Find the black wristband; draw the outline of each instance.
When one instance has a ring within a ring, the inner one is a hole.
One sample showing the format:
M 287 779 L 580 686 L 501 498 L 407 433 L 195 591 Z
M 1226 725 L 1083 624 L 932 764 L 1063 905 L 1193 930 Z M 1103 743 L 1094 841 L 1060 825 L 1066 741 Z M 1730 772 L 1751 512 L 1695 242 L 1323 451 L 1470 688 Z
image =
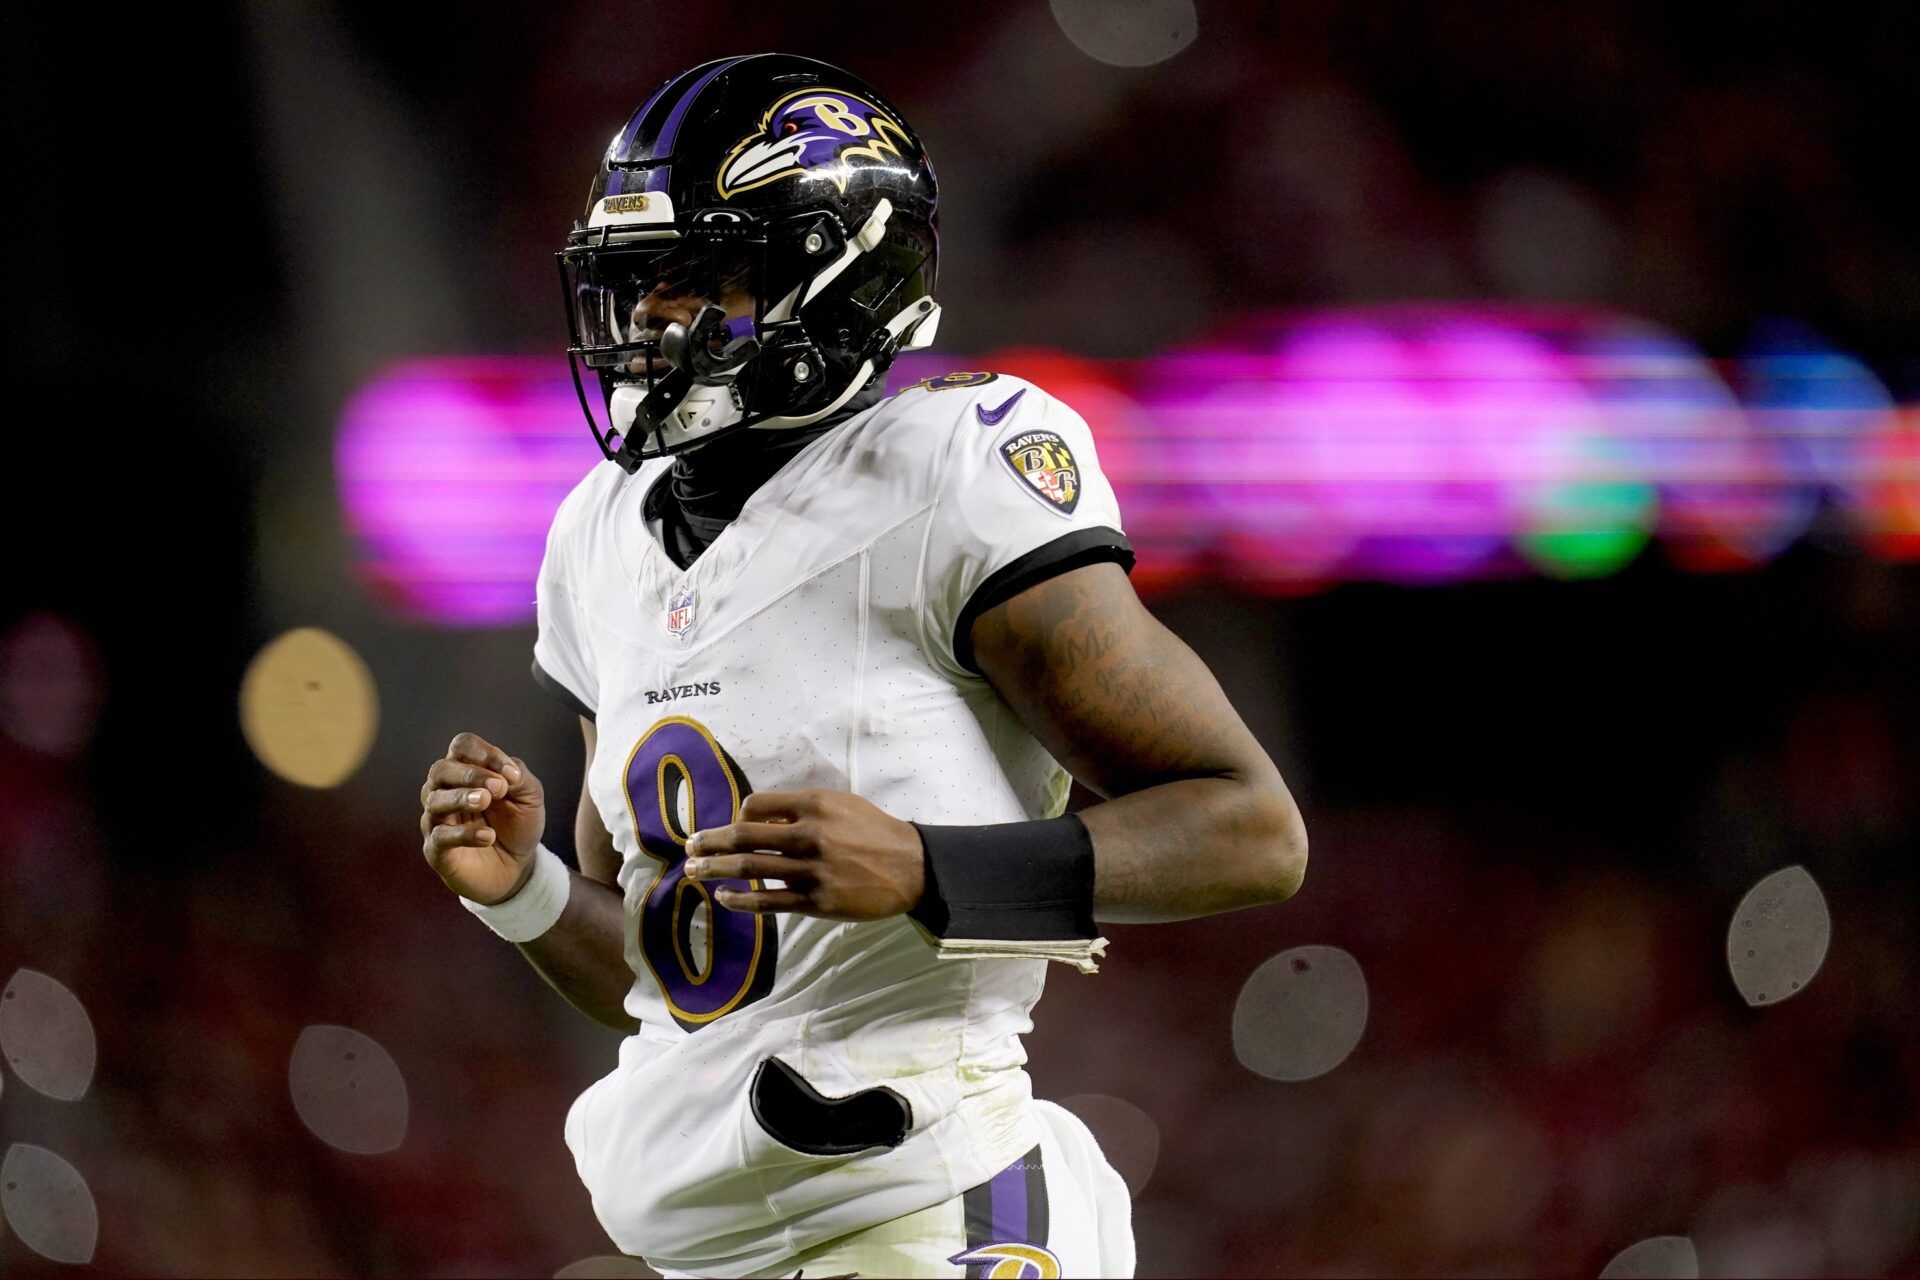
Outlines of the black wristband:
M 940 940 L 960 938 L 1005 941 L 1072 941 L 1098 937 L 1093 915 L 1094 853 L 1085 824 L 1074 814 L 1059 818 L 980 826 L 935 826 L 916 823 L 924 848 L 925 894 L 909 915 Z

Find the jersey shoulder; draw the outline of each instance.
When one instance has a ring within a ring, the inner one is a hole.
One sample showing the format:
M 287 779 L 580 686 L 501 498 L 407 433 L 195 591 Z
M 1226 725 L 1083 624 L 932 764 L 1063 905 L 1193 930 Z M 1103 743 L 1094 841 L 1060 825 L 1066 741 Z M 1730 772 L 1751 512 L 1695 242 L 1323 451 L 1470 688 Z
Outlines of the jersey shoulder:
M 572 546 L 609 530 L 626 503 L 649 487 L 671 459 L 650 460 L 630 476 L 618 463 L 604 460 L 589 470 L 563 499 L 553 516 L 548 539 L 550 564 L 554 558 L 554 550 Z
M 969 428 L 980 434 L 990 433 L 1018 416 L 1046 415 L 1059 403 L 1038 385 L 1018 377 L 990 371 L 966 371 L 940 375 L 907 385 L 882 404 L 894 407 L 898 418 L 914 423 L 943 424 L 951 430 Z
M 973 457 L 990 458 L 1000 441 L 1025 428 L 1079 421 L 1072 411 L 1035 384 L 1018 377 L 987 371 L 966 371 L 928 378 L 904 387 L 854 422 L 844 436 L 840 452 L 845 460 L 876 475 L 899 492 L 908 491 L 930 498 L 942 484 L 953 480 L 954 463 Z

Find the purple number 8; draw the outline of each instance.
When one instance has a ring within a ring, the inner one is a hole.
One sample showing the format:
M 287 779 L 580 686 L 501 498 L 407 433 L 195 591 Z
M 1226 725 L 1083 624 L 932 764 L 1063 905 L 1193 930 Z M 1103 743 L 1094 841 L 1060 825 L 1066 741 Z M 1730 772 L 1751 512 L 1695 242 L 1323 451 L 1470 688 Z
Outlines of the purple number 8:
M 760 881 L 732 880 L 697 882 L 684 878 L 685 844 L 691 832 L 735 822 L 741 802 L 752 791 L 742 773 L 704 726 L 686 717 L 672 717 L 655 724 L 635 747 L 625 770 L 625 790 L 642 851 L 664 865 L 638 898 L 629 893 L 628 959 L 638 973 L 642 963 L 660 985 L 673 1019 L 689 1032 L 763 997 L 771 988 L 778 951 L 778 927 L 773 917 L 729 910 L 712 899 L 711 886 L 760 887 Z M 691 929 L 698 906 L 707 906 L 705 956 L 694 957 Z

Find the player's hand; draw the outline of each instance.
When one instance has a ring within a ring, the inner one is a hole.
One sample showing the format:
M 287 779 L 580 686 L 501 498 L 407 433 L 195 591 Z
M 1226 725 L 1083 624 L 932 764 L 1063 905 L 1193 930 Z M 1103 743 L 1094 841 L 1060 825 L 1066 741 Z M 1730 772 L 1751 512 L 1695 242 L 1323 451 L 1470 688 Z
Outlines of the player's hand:
M 868 920 L 903 914 L 917 905 L 924 893 L 924 853 L 919 833 L 911 824 L 891 816 L 864 799 L 843 791 L 754 792 L 742 805 L 737 823 L 696 832 L 687 843 L 686 876 L 698 880 L 780 880 L 785 889 L 720 887 L 714 891 L 720 904 L 735 910 L 759 912 L 790 911 L 842 920 Z
M 484 905 L 499 903 L 517 892 L 531 872 L 545 824 L 543 788 L 524 764 L 476 735 L 462 732 L 451 741 L 446 756 L 432 764 L 421 790 L 423 856 L 452 891 Z

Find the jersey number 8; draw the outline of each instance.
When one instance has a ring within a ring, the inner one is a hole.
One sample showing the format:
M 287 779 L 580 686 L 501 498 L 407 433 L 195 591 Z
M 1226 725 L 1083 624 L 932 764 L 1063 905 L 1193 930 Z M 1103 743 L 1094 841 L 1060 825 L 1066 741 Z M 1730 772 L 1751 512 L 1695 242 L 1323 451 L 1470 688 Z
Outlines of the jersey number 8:
M 625 768 L 624 783 L 629 809 L 642 850 L 663 865 L 645 888 L 636 877 L 627 895 L 626 959 L 636 973 L 650 973 L 659 984 L 673 1020 L 690 1032 L 764 997 L 771 988 L 779 949 L 777 921 L 771 916 L 729 910 L 713 901 L 712 887 L 762 887 L 759 880 L 690 881 L 684 876 L 685 845 L 692 832 L 735 822 L 750 786 L 739 768 L 704 726 L 689 718 L 672 717 L 655 724 L 637 744 Z M 695 957 L 695 924 L 705 915 L 703 955 Z

